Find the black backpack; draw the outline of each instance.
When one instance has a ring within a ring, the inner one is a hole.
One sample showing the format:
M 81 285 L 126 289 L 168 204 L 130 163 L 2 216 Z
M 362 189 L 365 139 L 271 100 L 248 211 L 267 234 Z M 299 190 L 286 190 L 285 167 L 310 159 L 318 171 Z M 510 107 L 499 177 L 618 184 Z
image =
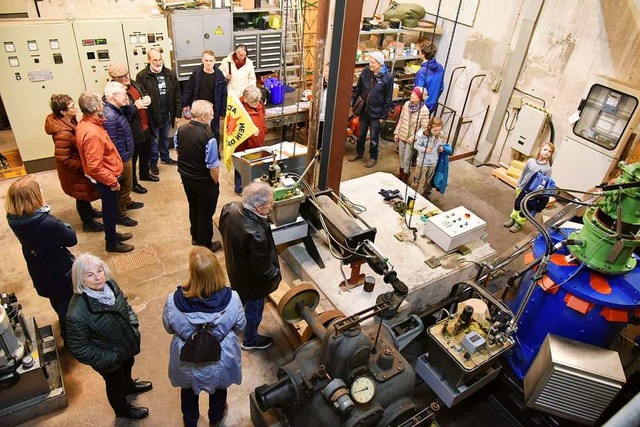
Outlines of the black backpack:
M 205 323 L 197 326 L 197 330 L 185 342 L 180 354 L 180 360 L 186 362 L 200 363 L 205 362 L 219 362 L 221 355 L 221 348 L 220 343 L 213 333 L 212 325 Z

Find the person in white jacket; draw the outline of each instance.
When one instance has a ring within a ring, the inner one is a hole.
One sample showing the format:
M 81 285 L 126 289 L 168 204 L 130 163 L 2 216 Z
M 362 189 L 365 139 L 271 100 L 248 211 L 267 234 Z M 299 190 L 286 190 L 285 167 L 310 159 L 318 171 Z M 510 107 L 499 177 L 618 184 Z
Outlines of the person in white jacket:
M 241 97 L 245 88 L 252 85 L 256 86 L 256 78 L 254 66 L 252 60 L 247 57 L 247 47 L 243 44 L 238 44 L 233 52 L 223 59 L 219 67 L 227 80 L 228 84 L 227 88 L 228 94 L 232 94 L 239 98 Z

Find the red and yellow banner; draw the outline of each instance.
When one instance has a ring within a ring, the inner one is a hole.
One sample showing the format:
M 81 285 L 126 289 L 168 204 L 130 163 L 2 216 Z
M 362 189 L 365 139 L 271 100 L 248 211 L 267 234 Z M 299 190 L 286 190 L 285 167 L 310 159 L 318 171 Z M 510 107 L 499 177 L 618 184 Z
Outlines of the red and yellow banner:
M 224 122 L 224 128 L 223 137 L 224 145 L 223 152 L 225 164 L 228 170 L 231 170 L 232 162 L 232 156 L 236 148 L 252 135 L 256 133 L 258 129 L 252 121 L 250 116 L 240 101 L 236 96 L 229 94 L 227 98 L 227 111 Z

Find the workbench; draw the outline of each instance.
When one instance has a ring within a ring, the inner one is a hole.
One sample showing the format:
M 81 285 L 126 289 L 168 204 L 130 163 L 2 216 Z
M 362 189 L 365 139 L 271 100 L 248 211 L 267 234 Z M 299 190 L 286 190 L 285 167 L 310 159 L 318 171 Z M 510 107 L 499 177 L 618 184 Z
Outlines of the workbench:
M 268 174 L 269 166 L 272 164 L 273 158 L 270 154 L 276 152 L 276 161 L 282 161 L 284 168 L 283 173 L 290 172 L 301 174 L 306 167 L 306 161 L 307 147 L 298 143 L 284 141 L 280 143 L 254 148 L 239 152 L 234 152 L 232 156 L 233 167 L 241 174 L 243 188 L 255 179 Z
M 392 202 L 385 202 L 378 192 L 382 189 L 398 189 L 402 198 L 408 187 L 392 174 L 378 172 L 341 183 L 341 192 L 353 203 L 367 208 L 360 215 L 368 225 L 377 229 L 375 244 L 389 260 L 399 277 L 409 288 L 409 293 L 401 310 L 406 314 L 417 313 L 446 298 L 455 283 L 473 278 L 477 271 L 476 264 L 491 257 L 495 252 L 487 242 L 477 239 L 466 245 L 469 251 L 465 256 L 456 252 L 447 254 L 423 234 L 425 218 L 441 212 L 437 207 L 410 188 L 409 193 L 416 198 L 414 211 L 420 213 L 411 217 L 411 226 L 418 228 L 416 241 L 406 225 L 403 216 L 394 211 Z M 362 267 L 362 272 L 375 278 L 376 282 L 373 292 L 365 292 L 362 286 L 343 291 L 339 285 L 344 279 L 340 271 L 341 265 L 346 276 L 350 274 L 349 266 L 332 257 L 328 245 L 322 237 L 323 231 L 318 231 L 313 234 L 321 257 L 326 267 L 322 269 L 311 259 L 302 244 L 291 246 L 280 255 L 303 280 L 311 281 L 315 284 L 332 307 L 348 315 L 355 313 L 375 304 L 378 295 L 392 291 L 392 287 L 382 281 L 382 277 L 374 273 L 366 263 Z M 435 268 L 429 267 L 424 261 L 435 258 L 442 264 Z
M 310 103 L 309 101 L 299 101 L 298 92 L 293 92 L 285 95 L 285 102 L 281 105 L 265 104 L 265 121 L 267 129 L 282 128 L 282 140 L 288 139 L 286 135 L 287 126 L 294 125 L 294 130 L 293 134 L 295 135 L 295 127 L 300 123 L 308 123 Z

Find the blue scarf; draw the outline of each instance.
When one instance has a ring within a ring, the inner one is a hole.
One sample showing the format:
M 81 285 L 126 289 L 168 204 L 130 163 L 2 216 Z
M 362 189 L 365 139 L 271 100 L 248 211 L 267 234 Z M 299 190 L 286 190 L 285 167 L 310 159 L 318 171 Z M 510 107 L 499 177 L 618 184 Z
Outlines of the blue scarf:
M 109 306 L 114 306 L 116 298 L 114 292 L 106 281 L 104 287 L 99 291 L 97 291 L 87 287 L 83 284 L 81 287 L 82 292 L 88 296 L 96 300 L 102 304 Z

